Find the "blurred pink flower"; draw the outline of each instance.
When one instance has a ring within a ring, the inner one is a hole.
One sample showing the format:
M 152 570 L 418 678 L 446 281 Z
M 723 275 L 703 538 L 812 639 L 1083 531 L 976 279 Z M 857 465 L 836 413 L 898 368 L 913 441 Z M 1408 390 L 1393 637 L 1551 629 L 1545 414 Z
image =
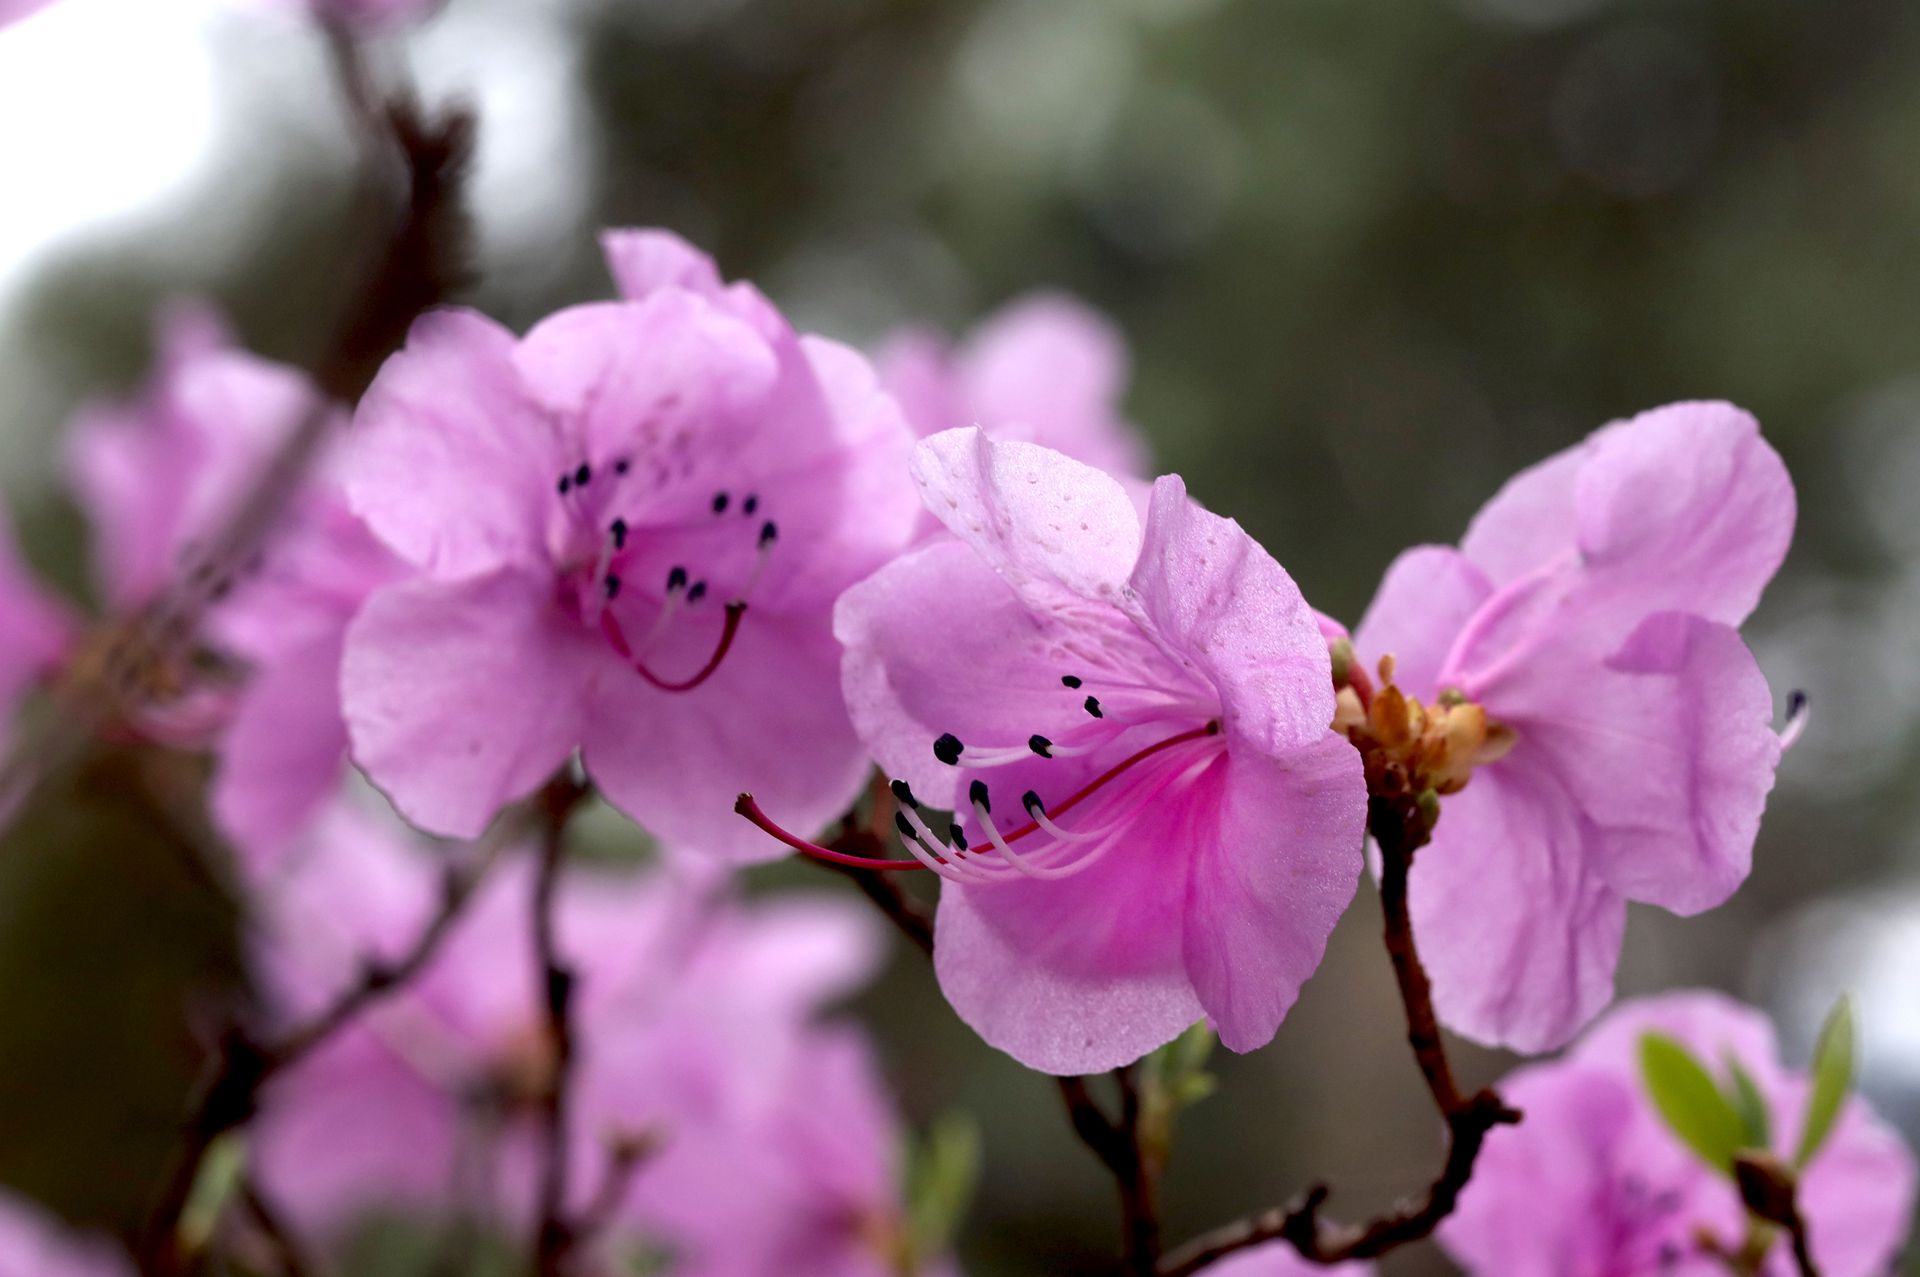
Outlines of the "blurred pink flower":
M 214 816 L 225 834 L 248 856 L 275 855 L 337 786 L 345 765 L 346 740 L 338 693 L 340 649 L 346 624 L 372 588 L 397 578 L 401 567 L 348 511 L 331 470 L 336 453 L 323 448 L 317 471 L 295 490 L 255 561 L 218 586 L 202 642 L 242 666 L 242 679 L 228 686 L 188 685 L 177 700 L 156 705 L 143 716 L 142 729 L 177 743 L 196 744 L 217 735 L 220 760 L 212 794 Z M 216 317 L 201 307 L 176 305 L 161 314 L 156 367 L 140 393 L 124 401 L 91 405 L 77 415 L 68 439 L 69 475 L 93 528 L 94 570 L 110 613 L 128 617 L 178 585 L 192 556 L 229 518 L 295 431 L 324 405 L 315 386 L 299 371 L 259 358 L 235 346 Z
M 123 1251 L 102 1236 L 91 1236 L 71 1229 L 25 1197 L 0 1192 L 0 1273 L 8 1277 L 133 1277 L 134 1267 Z
M 1455 1214 L 1440 1227 L 1440 1241 L 1454 1258 L 1477 1277 L 1611 1277 L 1658 1273 L 1665 1277 L 1721 1277 L 1726 1267 L 1700 1251 L 1695 1234 L 1704 1226 L 1724 1245 L 1738 1248 L 1746 1215 L 1731 1180 L 1703 1164 L 1667 1127 L 1644 1090 L 1638 1062 L 1639 1039 L 1650 1030 L 1670 1035 L 1714 1071 L 1735 1059 L 1751 1075 L 1770 1111 L 1773 1140 L 1784 1158 L 1795 1148 L 1811 1085 L 1805 1074 L 1782 1065 L 1771 1028 L 1762 1015 L 1719 994 L 1692 990 L 1625 1002 L 1596 1024 L 1565 1058 L 1519 1068 L 1501 1086 L 1502 1096 L 1527 1114 L 1522 1124 L 1492 1131 Z M 1848 1100 L 1830 1137 L 1800 1178 L 1799 1201 L 1818 1268 L 1827 1277 L 1869 1277 L 1886 1272 L 1906 1235 L 1914 1203 L 1915 1167 L 1912 1154 L 1863 1099 Z M 1783 1240 L 1768 1254 L 1765 1277 L 1788 1277 L 1797 1270 Z
M 0 28 L 24 18 L 46 6 L 51 0 L 0 0 Z
M 1468 1037 L 1531 1052 L 1559 1046 L 1610 1000 L 1628 899 L 1691 915 L 1722 902 L 1748 874 L 1756 830 L 1780 753 L 1768 685 L 1736 630 L 1785 555 L 1794 522 L 1794 493 L 1783 465 L 1748 414 L 1725 404 L 1689 402 L 1607 426 L 1583 443 L 1520 473 L 1476 516 L 1460 548 L 1413 548 L 1392 565 L 1354 639 L 1368 660 L 1393 655 L 1397 685 L 1432 706 L 1457 693 L 1513 734 L 1511 750 L 1444 799 L 1437 830 L 1411 871 L 1411 911 L 1442 1019 Z
M 1326 643 L 1292 579 L 1234 523 L 1199 508 L 1176 476 L 1157 481 L 1143 528 L 1131 499 L 1114 478 L 1032 443 L 993 443 L 978 428 L 943 432 L 919 445 L 912 468 L 927 502 L 955 534 L 899 559 L 844 595 L 837 616 L 849 707 L 874 756 L 932 808 L 959 809 L 977 844 L 959 855 L 907 807 L 901 817 L 909 848 L 949 880 L 939 909 L 935 967 L 949 1001 L 986 1040 L 1034 1068 L 1057 1073 L 1090 1073 L 1129 1062 L 1209 1016 L 1230 1048 L 1247 1051 L 1270 1040 L 1357 885 L 1365 799 L 1357 754 L 1329 729 L 1334 707 Z
M 815 1023 L 819 1010 L 869 979 L 881 950 L 870 918 L 847 903 L 800 897 L 742 906 L 719 893 L 717 879 L 576 870 L 563 881 L 557 913 L 561 950 L 578 973 L 576 1023 L 579 1041 L 570 1178 L 575 1210 L 583 1209 L 607 1175 L 609 1138 L 646 1134 L 662 1141 L 634 1178 L 608 1246 L 664 1241 L 680 1258 L 675 1273 L 758 1277 L 790 1272 L 886 1274 L 877 1246 L 898 1232 L 896 1124 L 857 1033 Z M 330 1233 L 370 1207 L 461 1212 L 513 1229 L 526 1226 L 540 1154 L 530 1107 L 550 1068 L 529 929 L 531 864 L 522 856 L 498 868 L 425 976 L 273 1085 L 252 1142 L 269 1193 L 306 1227 Z M 390 824 L 340 808 L 325 831 L 262 885 L 267 907 L 257 946 L 269 988 L 288 1019 L 310 1014 L 349 979 L 363 955 L 395 956 L 417 931 L 436 899 L 432 857 Z
M 1146 445 L 1119 410 L 1129 366 L 1124 338 L 1109 320 L 1082 302 L 1064 294 L 1040 293 L 1018 298 L 987 318 L 956 348 L 936 332 L 916 328 L 898 332 L 884 342 L 875 358 L 884 383 L 899 401 L 916 433 L 927 436 L 949 429 L 978 425 L 997 439 L 1035 442 L 1119 477 L 1142 478 L 1151 475 Z
M 177 669 L 153 670 L 133 727 L 141 735 L 192 748 L 217 740 L 221 758 L 213 789 L 213 812 L 223 831 L 247 856 L 272 856 L 337 786 L 344 768 L 346 739 L 338 698 L 339 648 L 346 623 L 373 586 L 395 579 L 401 567 L 349 512 L 329 470 L 334 454 L 323 450 L 317 472 L 297 487 L 255 559 L 213 586 L 214 599 L 199 636 L 203 651 L 229 666 L 212 678 L 190 660 Z M 156 363 L 141 389 L 126 398 L 83 405 L 66 440 L 68 477 L 92 529 L 92 558 L 101 604 L 115 621 L 131 617 L 180 588 L 197 552 L 224 526 L 302 422 L 327 409 L 311 382 L 300 373 L 237 348 L 214 313 L 193 303 L 164 308 L 156 325 Z M 8 542 L 0 545 L 0 714 L 31 684 L 74 661 L 98 660 L 74 611 L 34 585 Z
M 1316 1277 L 1371 1277 L 1375 1270 L 1373 1265 L 1358 1260 L 1325 1266 L 1312 1264 L 1302 1259 L 1291 1245 L 1285 1242 L 1273 1242 L 1244 1250 L 1217 1261 L 1200 1271 L 1208 1277 Z
M 609 234 L 608 255 L 627 300 L 567 308 L 520 338 L 473 312 L 443 311 L 422 319 L 363 400 L 349 486 L 356 509 L 423 576 L 375 595 L 349 634 L 344 683 L 355 758 L 412 821 L 438 833 L 471 837 L 507 802 L 532 790 L 577 748 L 608 799 L 667 841 L 734 857 L 773 851 L 731 812 L 734 794 L 747 787 L 776 798 L 800 822 L 817 828 L 850 804 L 868 768 L 841 702 L 829 615 L 839 592 L 899 551 L 918 516 L 903 470 L 911 435 L 862 357 L 838 344 L 796 335 L 765 299 L 745 284 L 723 286 L 711 261 L 664 231 Z

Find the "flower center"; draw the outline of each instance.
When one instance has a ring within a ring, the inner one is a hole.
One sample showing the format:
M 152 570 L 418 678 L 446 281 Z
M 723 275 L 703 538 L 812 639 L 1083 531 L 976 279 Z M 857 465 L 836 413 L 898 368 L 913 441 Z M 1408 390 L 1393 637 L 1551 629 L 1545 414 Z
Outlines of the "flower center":
M 779 539 L 778 523 L 762 514 L 759 494 L 719 491 L 698 502 L 653 499 L 648 505 L 686 508 L 642 512 L 632 464 L 623 457 L 599 468 L 586 460 L 559 476 L 556 485 L 563 519 L 556 535 L 562 590 L 570 597 L 582 623 L 598 631 L 622 661 L 656 689 L 684 693 L 700 686 L 720 668 L 733 644 L 750 596 L 761 583 Z M 717 636 L 704 663 L 678 676 L 661 673 L 654 664 L 658 652 L 688 626 L 713 615 L 709 598 L 727 592 Z M 637 587 L 637 576 L 665 581 L 656 591 Z
M 1123 840 L 1115 835 L 1160 799 L 1185 787 L 1212 765 L 1224 749 L 1217 717 L 1141 744 L 1091 779 L 1048 800 L 1037 787 L 1025 789 L 1018 798 L 1021 816 L 1003 827 L 1007 803 L 996 817 L 994 788 L 981 776 L 968 781 L 967 810 L 985 838 L 970 843 L 961 824 L 948 822 L 939 833 L 909 786 L 898 779 L 889 783 L 897 805 L 893 822 L 911 861 L 854 856 L 799 839 L 777 826 L 743 793 L 735 810 L 798 851 L 834 862 L 878 869 L 925 869 L 966 884 L 991 884 L 1021 879 L 1050 880 L 1073 876 L 1091 867 Z M 1118 685 L 1107 701 L 1079 675 L 1063 675 L 1061 686 L 1077 698 L 1086 723 L 1056 738 L 1035 732 L 1022 745 L 970 748 L 952 733 L 942 733 L 930 745 L 937 760 L 949 766 L 986 772 L 1041 760 L 1051 762 L 1113 750 L 1122 736 L 1145 724 L 1169 720 L 1164 696 L 1153 711 L 1135 715 L 1115 714 L 1111 707 L 1145 685 Z M 1200 716 L 1188 707 L 1186 723 Z
M 1445 691 L 1430 705 L 1405 693 L 1394 684 L 1395 660 L 1389 653 L 1378 662 L 1379 688 L 1374 688 L 1343 639 L 1335 648 L 1334 665 L 1337 694 L 1334 727 L 1353 742 L 1362 755 L 1369 792 L 1376 795 L 1451 794 L 1465 787 L 1474 769 L 1504 757 L 1518 739 L 1512 728 L 1490 719 L 1483 707 L 1454 690 Z

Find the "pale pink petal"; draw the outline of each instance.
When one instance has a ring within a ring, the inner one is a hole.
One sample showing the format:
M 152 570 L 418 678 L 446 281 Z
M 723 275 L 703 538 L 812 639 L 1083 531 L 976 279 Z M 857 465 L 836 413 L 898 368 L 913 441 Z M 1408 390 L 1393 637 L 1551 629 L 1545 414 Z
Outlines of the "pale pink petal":
M 1125 489 L 1109 476 L 1036 444 L 994 442 L 979 429 L 958 429 L 925 439 L 915 451 L 911 469 L 929 509 L 1031 604 L 1065 592 L 1091 599 L 1117 601 L 1141 550 L 1141 524 Z
M 1118 414 L 1129 368 L 1125 340 L 1110 320 L 1083 303 L 1063 294 L 1035 294 L 1012 301 L 973 331 L 956 359 L 969 420 L 944 420 L 936 429 L 980 424 L 1000 438 L 1024 438 L 1116 475 L 1139 474 L 1146 470 L 1146 449 L 1135 432 Z
M 1220 787 L 1225 783 L 1226 763 L 1218 762 L 1177 799 L 1155 803 L 1113 836 L 1123 841 L 1074 877 L 1053 881 L 1017 880 L 990 886 L 944 884 L 936 926 L 935 969 L 943 992 L 959 1016 L 987 1041 L 1031 1068 L 1057 1074 L 1096 1073 L 1128 1063 L 1170 1040 L 1205 1014 L 1180 951 L 1187 927 L 1186 865 L 1169 862 L 1165 849 L 1196 847 L 1219 836 Z
M 1579 545 L 1585 568 L 1603 592 L 1646 612 L 1671 608 L 1735 625 L 1746 618 L 1786 554 L 1795 519 L 1795 496 L 1784 465 L 1748 413 L 1724 403 L 1684 403 L 1653 410 L 1597 435 L 1577 483 Z
M 1248 749 L 1228 754 L 1216 831 L 1191 841 L 1183 952 L 1187 972 L 1223 1043 L 1235 1051 L 1250 1051 L 1266 1044 L 1319 964 L 1329 935 L 1353 896 L 1362 867 L 1365 808 L 1359 755 L 1345 739 L 1324 730 L 1319 741 L 1272 758 Z
M 358 408 L 345 468 L 347 490 L 354 509 L 388 545 L 411 563 L 444 576 L 477 574 L 505 564 L 546 562 L 545 526 L 558 476 L 579 460 L 564 454 L 553 425 L 524 394 L 514 362 L 514 335 L 478 313 L 458 309 L 430 312 L 415 323 L 402 350 L 386 362 Z
M 1475 515 L 1461 541 L 1461 550 L 1495 586 L 1508 584 L 1575 550 L 1577 539 L 1576 493 L 1579 475 L 1591 453 L 1594 441 L 1587 439 L 1515 474 Z
M 1432 843 L 1417 852 L 1409 892 L 1417 942 L 1433 980 L 1435 1006 L 1445 1023 L 1476 1041 L 1535 1053 L 1560 1045 L 1610 1000 L 1625 920 L 1625 901 L 1590 871 L 1579 810 L 1551 774 L 1517 753 L 1477 772 L 1464 790 L 1446 797 Z
M 672 288 L 708 297 L 717 296 L 725 286 L 712 258 L 678 235 L 664 229 L 646 228 L 638 229 L 612 229 L 601 232 L 600 243 L 609 268 L 622 297 L 629 301 L 638 301 L 663 288 Z
M 11 1193 L 0 1194 L 0 1273 L 7 1277 L 131 1277 L 136 1269 L 126 1254 L 105 1236 L 75 1230 L 27 1197 Z M 4 2 L 0 2 L 0 25 L 9 19 Z
M 1373 1265 L 1360 1261 L 1350 1261 L 1329 1265 L 1311 1264 L 1301 1258 L 1291 1244 L 1283 1241 L 1251 1247 L 1217 1261 L 1201 1270 L 1205 1277 L 1325 1277 L 1371 1277 L 1375 1270 Z
M 1516 730 L 1531 756 L 1548 762 L 1585 817 L 1590 869 L 1619 894 L 1689 915 L 1722 903 L 1747 876 L 1760 819 L 1781 753 L 1767 682 L 1737 633 L 1729 627 L 1670 611 L 1649 617 L 1602 666 L 1595 667 L 1581 652 L 1549 647 L 1482 694 L 1487 710 Z
M 349 630 L 342 675 L 344 708 L 354 758 L 410 821 L 431 832 L 460 838 L 477 836 L 502 806 L 533 791 L 568 758 L 580 738 L 583 708 L 596 668 L 618 669 L 602 647 L 554 606 L 552 582 L 542 574 L 508 568 L 455 583 L 419 579 L 376 592 Z
M 759 417 L 776 375 L 776 359 L 767 342 L 747 325 L 700 296 L 678 289 L 663 289 L 638 302 L 597 303 L 565 308 L 535 325 L 511 356 L 529 395 L 554 419 L 566 421 L 569 441 L 583 450 L 581 457 L 563 457 L 561 469 L 583 460 L 605 469 L 616 458 L 628 461 L 637 481 L 661 488 L 684 483 L 697 488 L 702 506 L 714 486 L 697 480 L 687 468 L 711 467 L 721 474 L 746 458 L 738 454 L 762 433 Z
M 1441 674 L 1454 638 L 1492 594 L 1493 586 L 1474 561 L 1449 547 L 1423 546 L 1404 551 L 1390 567 L 1355 632 L 1355 647 L 1369 663 L 1391 654 L 1396 662 L 1395 682 L 1424 699 L 1441 690 Z
M 357 1217 L 378 1211 L 442 1209 L 453 1199 L 460 1138 L 459 1113 L 454 1097 L 403 1059 L 369 1027 L 357 1027 L 326 1044 L 298 1066 L 275 1079 L 263 1097 L 261 1113 L 249 1129 L 249 1162 L 267 1194 L 304 1231 L 323 1236 L 340 1232 Z
M 1077 637 L 1070 628 L 1028 608 L 967 544 L 944 538 L 903 556 L 844 594 L 836 612 L 836 636 L 844 648 L 843 679 L 846 703 L 863 740 L 887 775 L 905 780 L 924 801 L 942 809 L 961 804 L 969 776 L 936 760 L 932 743 L 945 732 L 978 746 L 1025 742 L 1034 733 L 1060 738 L 1086 719 L 1081 694 L 1067 692 L 1060 680 L 1077 668 L 1062 648 Z M 1050 791 L 1064 796 L 1079 784 L 1079 770 L 1066 759 L 1054 771 L 1066 772 Z M 996 775 L 987 778 L 1010 799 L 1019 794 Z
M 584 755 L 588 770 L 607 798 L 663 840 L 736 861 L 763 860 L 786 854 L 784 848 L 734 813 L 735 798 L 750 790 L 783 824 L 811 834 L 845 811 L 859 792 L 870 765 L 847 717 L 840 691 L 837 650 L 826 633 L 748 609 L 727 657 L 708 681 L 687 693 L 663 692 L 614 664 L 585 702 Z M 684 638 L 659 645 L 648 664 L 676 678 L 699 669 L 713 643 L 711 632 L 687 630 Z
M 1137 565 L 1131 573 L 1129 610 L 1170 655 L 1194 666 L 1218 690 L 1225 730 L 1236 746 L 1275 755 L 1320 741 L 1335 712 L 1328 648 L 1313 614 L 1289 574 L 1235 522 L 1210 513 L 1190 500 L 1178 476 L 1165 476 L 1156 482 Z
M 220 830 L 246 859 L 262 869 L 274 863 L 340 785 L 349 744 L 340 706 L 340 672 L 344 634 L 337 631 L 285 652 L 278 660 L 257 670 L 248 681 L 220 745 L 211 796 L 212 812 Z

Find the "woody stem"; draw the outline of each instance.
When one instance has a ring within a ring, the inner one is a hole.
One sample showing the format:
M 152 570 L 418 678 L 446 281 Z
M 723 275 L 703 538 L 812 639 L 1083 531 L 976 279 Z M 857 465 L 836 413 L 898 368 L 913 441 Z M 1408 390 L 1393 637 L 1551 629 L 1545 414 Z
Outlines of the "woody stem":
M 1323 1184 L 1313 1186 L 1298 1202 L 1247 1217 L 1200 1236 L 1174 1252 L 1158 1268 L 1159 1277 L 1186 1277 L 1225 1255 L 1272 1240 L 1286 1240 L 1308 1261 L 1323 1265 L 1375 1257 L 1428 1236 L 1453 1209 L 1470 1176 L 1487 1135 L 1494 1127 L 1519 1121 L 1522 1114 L 1508 1107 L 1491 1088 L 1463 1096 L 1455 1080 L 1432 1004 L 1431 984 L 1417 950 L 1408 903 L 1408 883 L 1414 855 L 1430 836 L 1430 819 L 1412 796 L 1376 794 L 1369 802 L 1369 829 L 1381 854 L 1380 892 L 1384 917 L 1384 937 L 1407 1021 L 1407 1038 L 1431 1097 L 1448 1129 L 1448 1149 L 1443 1168 L 1424 1193 L 1361 1227 L 1324 1225 L 1318 1215 L 1331 1190 Z

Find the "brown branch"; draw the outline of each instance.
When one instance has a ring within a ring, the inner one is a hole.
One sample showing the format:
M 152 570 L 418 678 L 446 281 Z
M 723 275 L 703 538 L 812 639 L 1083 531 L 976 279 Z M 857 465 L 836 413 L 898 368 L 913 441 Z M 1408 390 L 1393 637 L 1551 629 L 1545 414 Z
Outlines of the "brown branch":
M 0 764 L 0 827 L 10 821 L 46 775 L 73 762 L 92 738 L 145 700 L 146 672 L 176 665 L 195 642 L 204 613 L 257 557 L 341 416 L 337 403 L 355 401 L 419 314 L 452 293 L 464 280 L 472 244 L 463 191 L 474 135 L 474 117 L 463 108 L 428 114 L 404 88 L 380 98 L 352 37 L 329 28 L 335 69 L 369 153 L 394 173 L 388 187 L 397 194 L 390 232 L 355 304 L 348 309 L 312 373 L 323 397 L 300 421 L 165 591 L 132 615 L 118 619 L 94 660 L 75 662 L 53 691 L 58 710 L 27 725 Z
M 573 1241 L 576 1248 L 588 1245 L 611 1227 L 624 1205 L 636 1173 L 665 1143 L 660 1132 L 649 1130 L 618 1135 L 608 1141 L 606 1162 L 598 1188 L 572 1224 Z
M 1430 983 L 1416 947 L 1407 899 L 1408 881 L 1414 856 L 1430 835 L 1432 814 L 1408 794 L 1372 797 L 1368 824 L 1383 860 L 1380 886 L 1386 942 L 1407 1021 L 1407 1037 L 1428 1089 L 1448 1131 L 1448 1152 L 1442 1169 L 1423 1195 L 1360 1227 L 1324 1225 L 1318 1214 L 1331 1192 L 1326 1185 L 1315 1185 L 1297 1203 L 1236 1221 L 1199 1237 L 1170 1255 L 1159 1267 L 1160 1277 L 1186 1277 L 1228 1254 L 1269 1241 L 1286 1240 L 1309 1262 L 1325 1265 L 1380 1256 L 1407 1243 L 1425 1238 L 1453 1211 L 1489 1132 L 1498 1125 L 1517 1122 L 1521 1115 L 1489 1088 L 1463 1097 L 1454 1078 L 1433 1006 Z
M 544 788 L 540 796 L 543 836 L 531 907 L 531 935 L 536 962 L 541 973 L 544 1025 L 549 1056 L 547 1078 L 539 1099 L 543 1152 L 533 1250 L 537 1277 L 561 1277 L 578 1240 L 578 1232 L 568 1216 L 568 1185 L 571 1154 L 571 1103 L 576 1060 L 576 1032 L 573 1013 L 576 973 L 560 952 L 557 930 L 557 894 L 566 855 L 566 828 L 572 812 L 588 791 L 565 771 Z
M 905 893 L 891 875 L 871 870 L 807 856 L 806 861 L 850 879 L 915 947 L 928 956 L 932 955 L 934 930 L 932 914 L 919 902 Z M 885 844 L 878 836 L 863 828 L 849 815 L 841 831 L 829 845 L 834 850 L 872 858 L 884 856 Z
M 140 1271 L 150 1277 L 173 1277 L 188 1258 L 179 1252 L 178 1225 L 209 1149 L 221 1136 L 252 1121 L 262 1090 L 272 1078 L 301 1061 L 379 1000 L 407 984 L 431 963 L 469 900 L 481 873 L 449 868 L 444 879 L 439 906 L 407 950 L 392 962 L 367 961 L 356 980 L 311 1018 L 269 1039 L 234 1023 L 224 1030 L 207 1064 L 136 1247 Z
M 1126 1272 L 1142 1277 L 1153 1277 L 1161 1248 L 1158 1197 L 1159 1166 L 1144 1151 L 1141 1138 L 1141 1103 L 1133 1065 L 1112 1072 L 1122 1100 L 1119 1119 L 1109 1117 L 1095 1100 L 1084 1076 L 1062 1076 L 1056 1080 L 1075 1132 L 1113 1176 L 1122 1206 L 1123 1258 Z
M 321 1271 L 270 1198 L 250 1175 L 243 1182 L 241 1190 L 242 1201 L 275 1256 L 282 1277 L 316 1277 Z

